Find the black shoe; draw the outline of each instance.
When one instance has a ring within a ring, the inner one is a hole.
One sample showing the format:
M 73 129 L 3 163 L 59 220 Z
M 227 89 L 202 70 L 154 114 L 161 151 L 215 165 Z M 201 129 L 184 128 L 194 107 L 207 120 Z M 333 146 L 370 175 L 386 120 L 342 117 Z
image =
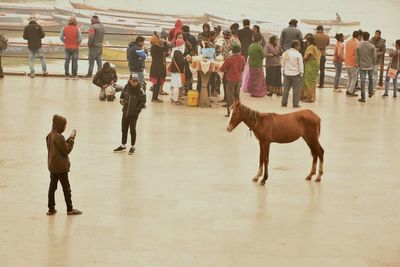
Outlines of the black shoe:
M 299 105 L 295 105 L 297 106 L 293 106 L 293 108 L 300 108 L 302 106 Z
M 112 151 L 116 152 L 120 152 L 125 151 L 126 147 L 120 146 Z
M 375 91 L 371 91 L 373 92 L 369 94 L 369 98 L 371 98 L 375 93 Z
M 287 107 L 287 104 L 281 104 L 282 107 Z
M 388 94 L 383 94 L 382 96 L 383 98 L 388 97 Z
M 319 85 L 318 88 L 323 88 L 325 86 L 323 85 Z
M 72 210 L 67 212 L 67 215 L 81 215 L 82 213 L 82 211 L 75 209 Z
M 268 96 L 273 96 L 273 93 L 271 92 L 266 95 Z
M 155 103 L 163 103 L 163 100 L 157 99 L 152 99 L 152 102 Z
M 128 153 L 130 155 L 134 154 L 135 150 L 135 148 L 133 147 L 131 147 Z
M 49 216 L 55 215 L 57 212 L 57 210 L 48 210 L 48 212 L 46 214 Z
M 87 78 L 92 78 L 92 74 L 88 74 L 84 77 Z
M 355 93 L 346 92 L 346 95 L 352 97 L 356 97 L 359 95 Z
M 227 104 L 223 104 L 222 107 L 227 107 Z
M 366 102 L 365 99 L 366 98 L 361 98 L 357 100 L 360 102 Z

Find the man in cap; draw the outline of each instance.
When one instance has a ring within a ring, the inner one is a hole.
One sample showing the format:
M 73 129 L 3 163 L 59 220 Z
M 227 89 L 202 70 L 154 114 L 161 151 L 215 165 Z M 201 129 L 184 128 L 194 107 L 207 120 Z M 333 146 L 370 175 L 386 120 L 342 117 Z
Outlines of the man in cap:
M 61 41 L 64 43 L 65 49 L 65 66 L 64 64 L 65 72 L 65 79 L 69 79 L 70 74 L 69 69 L 69 64 L 72 57 L 72 78 L 75 79 L 77 78 L 78 64 L 79 50 L 79 46 L 82 41 L 82 37 L 81 32 L 77 25 L 76 17 L 71 17 L 68 24 L 62 29 L 60 37 Z
M 42 39 L 46 36 L 42 28 L 36 21 L 36 17 L 31 17 L 28 25 L 24 28 L 23 39 L 28 41 L 29 62 L 30 72 L 30 77 L 33 78 L 35 77 L 34 64 L 35 59 L 35 55 L 38 55 L 41 61 L 41 64 L 44 77 L 47 75 L 47 67 L 45 61 L 44 51 L 42 47 Z
M 88 56 L 89 65 L 88 72 L 86 76 L 87 77 L 91 77 L 93 73 L 94 64 L 95 60 L 97 64 L 97 68 L 98 72 L 101 69 L 102 65 L 102 48 L 105 31 L 104 26 L 101 24 L 98 16 L 94 15 L 91 19 L 91 26 L 89 29 L 88 47 L 89 51 Z
M 118 148 L 114 149 L 114 152 L 120 152 L 125 151 L 127 142 L 128 129 L 130 128 L 131 140 L 131 147 L 129 151 L 129 155 L 131 155 L 135 152 L 136 134 L 136 126 L 139 115 L 141 111 L 145 106 L 146 101 L 146 97 L 143 90 L 141 88 L 139 77 L 136 73 L 132 73 L 129 78 L 128 82 L 124 88 L 121 93 L 120 102 L 123 107 L 122 112 L 123 112 L 121 124 L 122 124 L 122 144 Z

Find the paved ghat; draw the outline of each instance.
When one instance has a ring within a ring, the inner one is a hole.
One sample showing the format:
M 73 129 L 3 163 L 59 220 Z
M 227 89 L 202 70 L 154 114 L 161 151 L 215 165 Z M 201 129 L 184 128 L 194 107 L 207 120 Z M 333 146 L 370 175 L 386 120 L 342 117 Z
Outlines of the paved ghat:
M 89 80 L 66 80 L 58 78 L 29 78 L 7 76 L 0 85 L 0 266 L 267 266 L 383 266 L 392 267 L 400 265 L 400 167 L 399 163 L 400 103 L 392 98 L 381 99 L 380 92 L 363 104 L 327 88 L 318 90 L 317 104 L 302 104 L 302 108 L 312 108 L 322 119 L 320 142 L 325 150 L 325 173 L 320 184 L 304 180 L 311 167 L 311 155 L 303 139 L 287 145 L 272 144 L 270 155 L 270 177 L 265 188 L 251 182 L 258 169 L 258 143 L 242 123 L 231 135 L 225 131 L 227 121 L 224 108 L 201 109 L 149 102 L 139 118 L 136 152 L 131 157 L 127 153 L 115 154 L 111 151 L 120 144 L 121 105 L 117 102 L 107 103 L 98 101 L 98 91 Z M 70 179 L 74 207 L 84 210 L 82 216 L 71 217 L 66 216 L 61 184 L 56 193 L 57 215 L 46 217 L 48 178 L 45 136 L 51 130 L 51 118 L 54 113 L 66 116 L 68 121 L 66 136 L 74 127 L 78 130 L 75 147 L 70 156 L 72 164 Z M 280 97 L 255 99 L 242 94 L 243 104 L 259 111 L 285 113 L 295 109 L 280 107 Z

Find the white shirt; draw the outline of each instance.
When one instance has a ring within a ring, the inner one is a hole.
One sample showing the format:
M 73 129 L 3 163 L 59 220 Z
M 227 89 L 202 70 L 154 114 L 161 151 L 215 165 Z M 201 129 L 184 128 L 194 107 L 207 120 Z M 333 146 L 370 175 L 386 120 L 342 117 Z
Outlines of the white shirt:
M 282 55 L 282 60 L 283 74 L 287 76 L 295 76 L 303 74 L 304 70 L 303 62 L 303 58 L 299 51 L 294 48 L 292 48 L 288 50 Z

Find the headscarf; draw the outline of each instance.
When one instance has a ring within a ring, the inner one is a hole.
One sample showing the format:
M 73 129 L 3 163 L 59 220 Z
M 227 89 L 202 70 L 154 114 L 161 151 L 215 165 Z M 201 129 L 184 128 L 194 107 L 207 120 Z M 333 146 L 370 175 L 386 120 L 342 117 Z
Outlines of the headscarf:
M 183 24 L 181 20 L 179 18 L 175 23 L 175 27 L 171 29 L 168 39 L 169 39 L 169 41 L 175 42 L 176 38 L 176 36 L 180 33 L 182 33 L 182 28 Z

